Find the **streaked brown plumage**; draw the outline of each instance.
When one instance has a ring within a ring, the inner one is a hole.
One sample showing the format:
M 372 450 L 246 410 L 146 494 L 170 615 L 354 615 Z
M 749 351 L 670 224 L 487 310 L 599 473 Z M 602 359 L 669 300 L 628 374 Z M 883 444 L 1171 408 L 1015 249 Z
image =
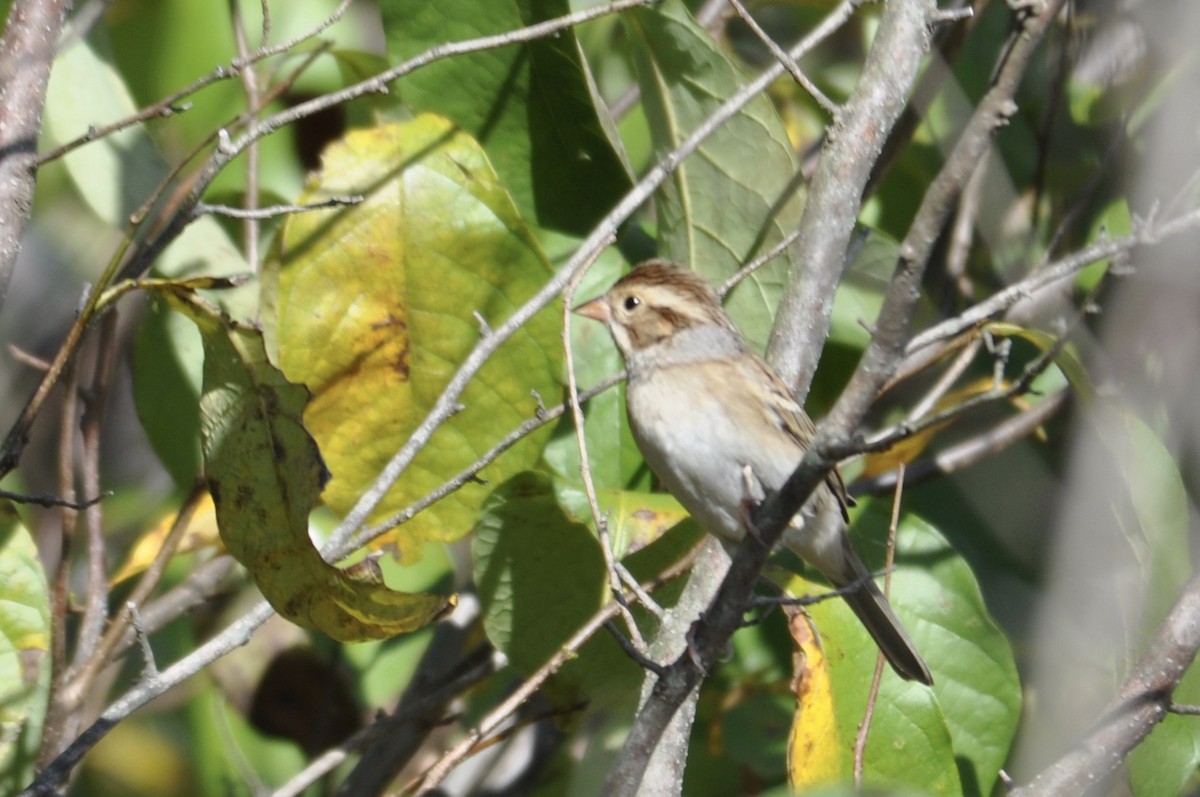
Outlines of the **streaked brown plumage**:
M 665 486 L 708 531 L 730 542 L 744 537 L 744 503 L 780 488 L 815 437 L 815 426 L 768 364 L 748 347 L 709 284 L 692 271 L 657 259 L 638 266 L 601 296 L 576 308 L 576 312 L 605 324 L 624 357 L 628 372 L 627 407 L 632 433 L 648 463 Z M 931 685 L 932 675 L 846 536 L 846 492 L 836 471 L 799 511 L 782 537 L 785 545 L 819 570 L 836 587 L 859 585 L 844 597 L 900 676 Z

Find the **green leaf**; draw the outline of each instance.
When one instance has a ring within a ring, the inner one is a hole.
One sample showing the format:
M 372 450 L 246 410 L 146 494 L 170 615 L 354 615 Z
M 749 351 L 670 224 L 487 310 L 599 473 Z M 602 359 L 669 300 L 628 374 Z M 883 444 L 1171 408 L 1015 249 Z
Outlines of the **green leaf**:
M 41 730 L 48 700 L 51 676 L 49 651 L 51 628 L 48 586 L 32 537 L 22 524 L 11 501 L 0 501 L 0 794 L 14 794 L 28 783 L 34 773 L 41 742 Z
M 1129 554 L 1140 568 L 1136 578 L 1146 591 L 1140 616 L 1121 615 L 1127 637 L 1143 648 L 1153 629 L 1157 629 L 1191 573 L 1189 543 L 1189 496 L 1176 461 L 1157 434 L 1127 409 L 1105 402 L 1097 402 L 1094 426 L 1110 452 L 1110 461 L 1121 471 L 1120 480 L 1127 490 L 1130 513 L 1118 515 L 1123 540 L 1133 549 Z M 1180 794 L 1200 765 L 1200 731 L 1191 717 L 1167 716 L 1128 758 L 1131 788 L 1138 797 Z M 1182 703 L 1200 702 L 1200 670 L 1191 667 L 1174 694 L 1174 701 Z M 1118 507 L 1126 505 L 1124 500 L 1114 503 Z
M 731 759 L 748 768 L 769 782 L 783 779 L 786 773 L 788 732 L 791 721 L 791 701 L 787 695 L 756 692 L 739 701 L 723 714 L 721 720 L 722 739 L 727 753 Z
M 660 256 L 692 267 L 716 284 L 754 257 L 777 243 L 798 224 L 800 203 L 796 198 L 799 167 L 782 122 L 767 97 L 758 96 L 702 143 L 697 152 L 684 161 L 656 194 Z M 695 23 L 680 0 L 668 0 L 653 7 L 635 9 L 624 17 L 637 64 L 642 97 L 657 156 L 661 156 L 679 144 L 746 82 L 742 73 L 725 57 L 705 30 Z M 760 270 L 734 290 L 726 303 L 747 340 L 760 351 L 765 345 L 787 267 L 785 257 Z
M 903 680 L 885 670 L 867 747 L 865 763 L 866 781 L 923 789 L 932 794 L 990 795 L 1015 734 L 1021 706 L 1020 688 L 1010 646 L 986 610 L 976 580 L 966 564 L 933 527 L 913 515 L 902 516 L 889 600 L 931 669 L 935 683 L 932 690 Z M 839 735 L 843 749 L 852 750 L 858 723 L 862 720 L 878 649 L 842 600 L 827 600 L 810 608 L 830 666 Z M 867 565 L 876 570 L 882 567 L 889 511 L 883 504 L 872 501 L 856 514 L 852 536 Z M 813 583 L 792 591 L 820 594 L 828 590 L 827 585 Z
M 447 116 L 483 145 L 523 215 L 541 226 L 585 235 L 632 185 L 627 170 L 601 125 L 586 66 L 572 29 L 533 42 L 444 59 L 424 67 L 399 82 L 399 95 L 413 112 L 434 112 Z M 435 4 L 420 0 L 384 0 L 380 3 L 391 53 L 402 60 L 444 43 L 511 31 L 570 13 L 568 0 L 443 0 Z
M 1088 241 L 1098 241 L 1106 237 L 1123 237 L 1131 234 L 1133 226 L 1132 215 L 1129 210 L 1127 197 L 1115 197 L 1095 219 L 1088 237 Z M 1112 260 L 1107 258 L 1088 265 L 1077 274 L 1075 280 L 1076 287 L 1083 291 L 1092 291 L 1108 271 Z
M 278 311 L 276 334 L 281 369 L 292 379 L 307 384 L 315 396 L 304 417 L 334 475 L 322 497 L 336 513 L 345 514 L 423 419 L 481 335 L 479 316 L 494 328 L 543 285 L 551 270 L 477 144 L 445 120 L 428 114 L 406 123 L 353 132 L 326 151 L 323 169 L 299 201 L 312 204 L 333 196 L 364 195 L 364 202 L 351 207 L 290 217 L 283 232 L 279 258 L 264 276 Z M 376 519 L 391 513 L 442 485 L 537 411 L 537 396 L 558 397 L 561 387 L 559 318 L 550 307 L 526 323 L 494 354 L 462 395 L 462 409 L 436 432 L 376 512 Z M 399 528 L 393 537 L 404 560 L 417 558 L 426 540 L 455 540 L 469 531 L 487 491 L 481 484 L 469 484 Z M 534 464 L 540 456 L 545 432 L 524 438 L 483 474 L 495 484 Z
M 47 93 L 44 127 L 45 144 L 56 146 L 82 136 L 90 127 L 123 118 L 136 112 L 137 107 L 121 76 L 113 67 L 100 25 L 88 35 L 75 41 L 55 58 Z M 80 196 L 97 217 L 119 230 L 127 225 L 130 214 L 150 197 L 168 171 L 168 167 L 142 127 L 134 125 L 99 139 L 64 156 L 62 160 Z
M 472 539 L 472 560 L 488 638 L 507 655 L 519 672 L 528 675 L 547 661 L 604 603 L 609 592 L 603 555 L 595 536 L 583 525 L 568 520 L 559 508 L 547 477 L 529 472 L 518 475 L 498 487 L 488 499 Z M 601 633 L 587 642 L 572 662 L 557 675 L 554 696 L 558 705 L 573 706 L 582 696 L 608 704 L 635 695 L 641 672 L 607 634 Z
M 1188 788 L 1193 782 L 1200 763 L 1200 739 L 1196 733 L 1194 717 L 1168 714 L 1130 754 L 1127 759 L 1132 794 L 1138 797 L 1172 797 L 1189 793 Z M 1200 671 L 1193 667 L 1189 669 L 1173 694 L 1173 699 L 1180 704 L 1194 704 L 1200 696 Z
M 854 254 L 835 295 L 831 320 L 829 342 L 846 346 L 861 351 L 870 342 L 872 321 L 877 318 L 898 257 L 899 243 L 878 230 L 860 228 L 861 243 L 852 244 Z
M 190 485 L 200 470 L 198 412 L 201 361 L 198 332 L 182 319 L 151 315 L 138 331 L 133 372 L 135 402 L 150 443 L 178 485 Z M 169 175 L 171 171 L 142 126 L 133 126 L 99 139 L 66 155 L 62 161 L 81 198 L 97 217 L 115 230 L 125 231 L 132 215 Z M 56 57 L 47 96 L 44 133 L 47 145 L 59 145 L 83 134 L 89 127 L 132 116 L 138 109 L 123 79 L 111 64 L 101 26 L 96 26 L 89 35 L 74 42 Z M 192 221 L 155 262 L 156 273 L 173 277 L 203 274 L 214 276 L 242 274 L 250 270 L 236 247 L 212 217 L 203 216 Z M 254 295 L 249 288 L 220 296 L 223 306 L 249 318 Z M 109 257 L 111 252 L 92 252 L 89 256 Z
M 128 226 L 130 217 L 152 195 L 171 170 L 142 127 L 132 126 L 71 151 L 62 160 L 80 196 L 100 220 L 123 232 Z M 96 25 L 88 36 L 73 42 L 56 57 L 48 89 L 44 133 L 47 145 L 59 145 L 84 134 L 91 127 L 132 116 L 138 109 L 120 74 L 111 65 L 101 27 Z M 239 251 L 212 217 L 202 216 L 191 222 L 156 262 L 156 271 L 168 277 L 197 275 L 220 276 L 245 273 L 250 270 Z M 239 307 L 248 308 L 251 294 L 247 292 L 238 295 Z M 221 303 L 230 308 L 228 295 Z M 211 120 L 204 125 L 211 131 Z
M 204 376 L 201 409 L 205 468 L 223 543 L 235 559 L 247 567 L 264 596 L 281 615 L 301 626 L 317 629 L 342 642 L 384 638 L 414 630 L 435 621 L 454 601 L 443 597 L 394 591 L 383 585 L 381 577 L 374 578 L 328 565 L 314 548 L 308 534 L 308 519 L 327 474 L 316 444 L 303 425 L 302 415 L 310 397 L 304 386 L 291 383 L 268 361 L 260 330 L 234 322 L 190 291 L 167 285 L 161 288 L 170 304 L 197 324 L 204 342 Z
M 1082 399 L 1089 400 L 1095 395 L 1095 389 L 1085 366 L 1079 357 L 1077 349 L 1074 345 L 1068 344 L 1059 349 L 1054 358 L 1054 362 L 1074 390 Z M 1048 351 L 1058 343 L 1058 337 L 1041 331 L 1005 322 L 991 322 L 984 327 L 991 334 L 1002 337 L 1019 337 L 1033 344 L 1043 351 Z

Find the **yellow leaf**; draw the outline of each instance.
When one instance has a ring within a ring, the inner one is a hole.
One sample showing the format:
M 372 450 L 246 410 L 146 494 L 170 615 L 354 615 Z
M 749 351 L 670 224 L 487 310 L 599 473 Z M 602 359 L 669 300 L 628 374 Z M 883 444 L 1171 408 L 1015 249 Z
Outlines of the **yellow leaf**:
M 553 271 L 477 143 L 440 117 L 422 115 L 408 122 L 352 132 L 323 153 L 323 171 L 312 180 L 299 202 L 319 202 L 334 196 L 361 195 L 364 201 L 351 207 L 291 216 L 283 230 L 278 261 L 268 265 L 263 284 L 268 297 L 275 290 L 278 363 L 289 379 L 306 384 L 315 394 L 304 418 L 334 474 L 321 498 L 336 513 L 343 516 L 425 417 L 459 366 L 489 327 L 496 328 L 543 285 Z M 375 521 L 411 504 L 475 461 L 505 434 L 538 412 L 538 395 L 551 399 L 561 392 L 559 316 L 549 308 L 536 315 L 499 348 L 462 393 L 461 410 L 438 429 L 373 515 Z M 470 482 L 377 542 L 393 544 L 403 562 L 417 558 L 426 541 L 454 541 L 471 530 L 490 487 Z M 482 475 L 493 485 L 537 464 L 549 427 L 520 441 Z
M 841 775 L 842 759 L 828 664 L 808 616 L 802 611 L 793 611 L 789 621 L 789 629 L 796 645 L 793 688 L 797 698 L 795 715 L 789 739 L 788 771 L 790 784 L 795 791 L 836 782 Z
M 954 419 L 932 425 L 900 441 L 887 450 L 867 455 L 864 460 L 862 478 L 870 478 L 894 470 L 901 464 L 909 464 L 921 454 L 937 434 L 952 423 Z M 997 387 L 992 377 L 983 377 L 954 390 L 948 392 L 937 401 L 932 411 L 935 414 L 958 405 L 976 396 L 984 394 Z
M 200 329 L 205 355 L 201 410 L 202 445 L 206 472 L 222 540 L 231 554 L 248 569 L 264 596 L 281 615 L 300 625 L 319 630 L 342 642 L 377 639 L 415 630 L 432 622 L 454 603 L 453 598 L 393 591 L 369 578 L 365 579 L 326 563 L 308 538 L 308 516 L 328 475 L 316 444 L 300 420 L 310 398 L 306 387 L 289 382 L 268 360 L 260 330 L 231 320 L 191 291 L 172 285 L 162 289 L 170 305 L 190 318 Z
M 110 584 L 116 584 L 142 572 L 150 566 L 177 520 L 177 513 L 172 513 L 163 518 L 137 541 L 121 568 L 111 576 Z M 204 548 L 221 544 L 212 497 L 206 493 L 198 500 L 175 551 L 175 555 L 191 553 Z
M 608 514 L 610 521 L 609 527 L 614 554 L 618 559 L 642 549 L 661 537 L 664 533 L 690 516 L 670 494 L 619 490 L 601 490 L 598 498 L 601 508 Z

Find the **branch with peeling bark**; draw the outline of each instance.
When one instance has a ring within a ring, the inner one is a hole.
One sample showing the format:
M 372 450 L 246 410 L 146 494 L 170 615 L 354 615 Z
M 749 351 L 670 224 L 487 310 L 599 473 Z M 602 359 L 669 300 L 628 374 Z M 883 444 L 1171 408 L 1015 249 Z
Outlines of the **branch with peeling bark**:
M 1200 648 L 1200 576 L 1193 576 L 1187 583 L 1165 620 L 1146 647 L 1146 651 L 1122 684 L 1116 699 L 1077 747 L 1034 778 L 1032 783 L 1009 791 L 1010 797 L 1062 797 L 1087 794 L 1117 768 L 1133 750 L 1170 711 L 1174 691 Z
M 72 4 L 71 0 L 53 0 L 49 2 L 14 0 L 0 42 L 0 95 L 4 96 L 0 109 L 0 309 L 4 306 L 9 284 L 21 245 L 21 239 L 30 216 L 36 180 L 36 145 L 41 126 L 46 89 L 59 38 Z

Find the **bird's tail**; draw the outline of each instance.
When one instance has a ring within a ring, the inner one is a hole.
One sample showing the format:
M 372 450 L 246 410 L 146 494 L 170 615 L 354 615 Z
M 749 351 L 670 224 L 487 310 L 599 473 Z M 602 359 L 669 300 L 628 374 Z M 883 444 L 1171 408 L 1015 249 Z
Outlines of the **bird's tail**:
M 847 545 L 847 568 L 854 576 L 836 587 L 852 587 L 843 594 L 845 600 L 868 631 L 894 670 L 903 678 L 932 686 L 932 675 L 883 594 L 862 561 Z

